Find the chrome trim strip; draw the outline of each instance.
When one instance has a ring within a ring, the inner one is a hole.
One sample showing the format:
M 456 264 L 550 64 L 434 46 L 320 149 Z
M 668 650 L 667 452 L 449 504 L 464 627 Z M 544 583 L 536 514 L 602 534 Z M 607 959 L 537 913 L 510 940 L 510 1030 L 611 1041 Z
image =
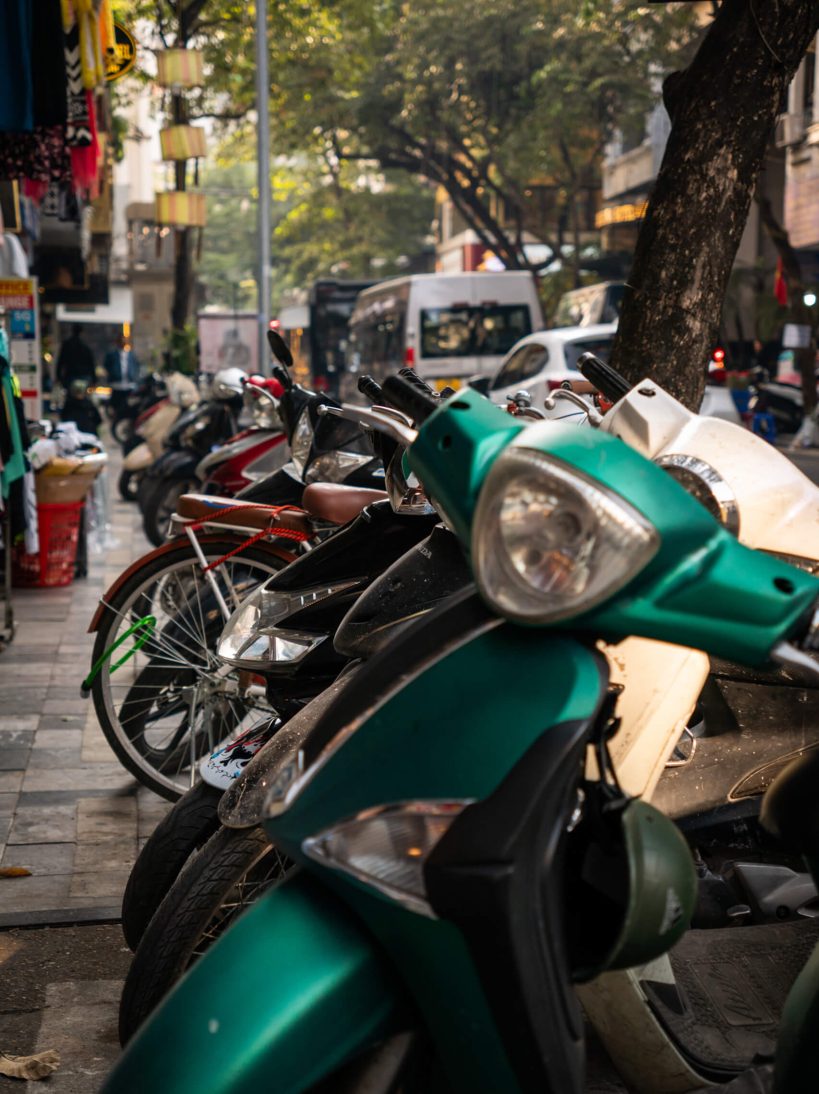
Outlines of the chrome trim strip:
M 690 476 L 698 481 L 707 491 L 713 500 L 719 514 L 719 518 L 724 527 L 735 536 L 739 536 L 740 524 L 740 514 L 736 495 L 731 487 L 713 466 L 695 456 L 682 453 L 669 453 L 656 458 L 653 462 L 662 468 L 683 473 L 676 480 L 686 489 L 686 476 Z

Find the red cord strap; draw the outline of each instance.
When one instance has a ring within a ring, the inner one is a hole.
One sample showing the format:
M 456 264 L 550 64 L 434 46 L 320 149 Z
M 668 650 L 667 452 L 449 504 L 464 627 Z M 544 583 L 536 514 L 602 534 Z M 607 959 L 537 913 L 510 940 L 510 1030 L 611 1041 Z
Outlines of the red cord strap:
M 284 511 L 290 511 L 305 515 L 306 510 L 291 505 L 273 506 L 257 504 L 230 505 L 217 509 L 205 516 L 186 525 L 194 531 L 208 524 L 217 521 L 221 517 L 243 511 L 264 511 L 274 518 Z M 311 538 L 310 534 L 299 530 L 287 528 L 277 528 L 272 522 L 270 527 L 260 530 L 229 552 L 206 567 L 206 571 L 214 569 L 230 558 L 269 535 L 302 543 Z

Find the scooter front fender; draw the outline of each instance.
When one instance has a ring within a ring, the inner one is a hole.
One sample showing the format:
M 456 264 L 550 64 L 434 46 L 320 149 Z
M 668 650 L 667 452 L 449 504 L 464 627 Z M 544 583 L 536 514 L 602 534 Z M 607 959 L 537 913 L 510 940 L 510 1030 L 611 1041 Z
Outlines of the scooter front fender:
M 329 1075 L 343 1063 L 401 1028 L 403 1000 L 397 983 L 372 940 L 331 892 L 300 872 L 262 897 L 193 967 L 133 1039 L 103 1087 L 102 1094 L 142 1094 L 146 1091 L 161 1091 L 165 1094 L 236 1094 L 275 1089 L 276 1094 L 298 1094 Z

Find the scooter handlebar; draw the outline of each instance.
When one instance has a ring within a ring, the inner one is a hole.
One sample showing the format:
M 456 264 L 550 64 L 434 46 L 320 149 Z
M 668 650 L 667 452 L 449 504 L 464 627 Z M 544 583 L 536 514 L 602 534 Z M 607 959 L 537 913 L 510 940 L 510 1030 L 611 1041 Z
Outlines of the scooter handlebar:
M 577 367 L 586 379 L 610 402 L 615 403 L 629 392 L 632 386 L 620 373 L 592 353 L 584 353 L 578 358 Z

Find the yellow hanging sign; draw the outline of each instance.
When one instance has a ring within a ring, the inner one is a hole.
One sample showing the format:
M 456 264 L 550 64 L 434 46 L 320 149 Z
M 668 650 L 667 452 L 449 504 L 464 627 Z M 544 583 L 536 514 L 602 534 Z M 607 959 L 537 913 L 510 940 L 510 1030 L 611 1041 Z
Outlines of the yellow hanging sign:
M 106 81 L 110 82 L 118 79 L 130 71 L 134 66 L 136 59 L 136 43 L 134 37 L 121 24 L 114 22 L 115 42 L 114 49 L 108 53 L 106 64 Z

